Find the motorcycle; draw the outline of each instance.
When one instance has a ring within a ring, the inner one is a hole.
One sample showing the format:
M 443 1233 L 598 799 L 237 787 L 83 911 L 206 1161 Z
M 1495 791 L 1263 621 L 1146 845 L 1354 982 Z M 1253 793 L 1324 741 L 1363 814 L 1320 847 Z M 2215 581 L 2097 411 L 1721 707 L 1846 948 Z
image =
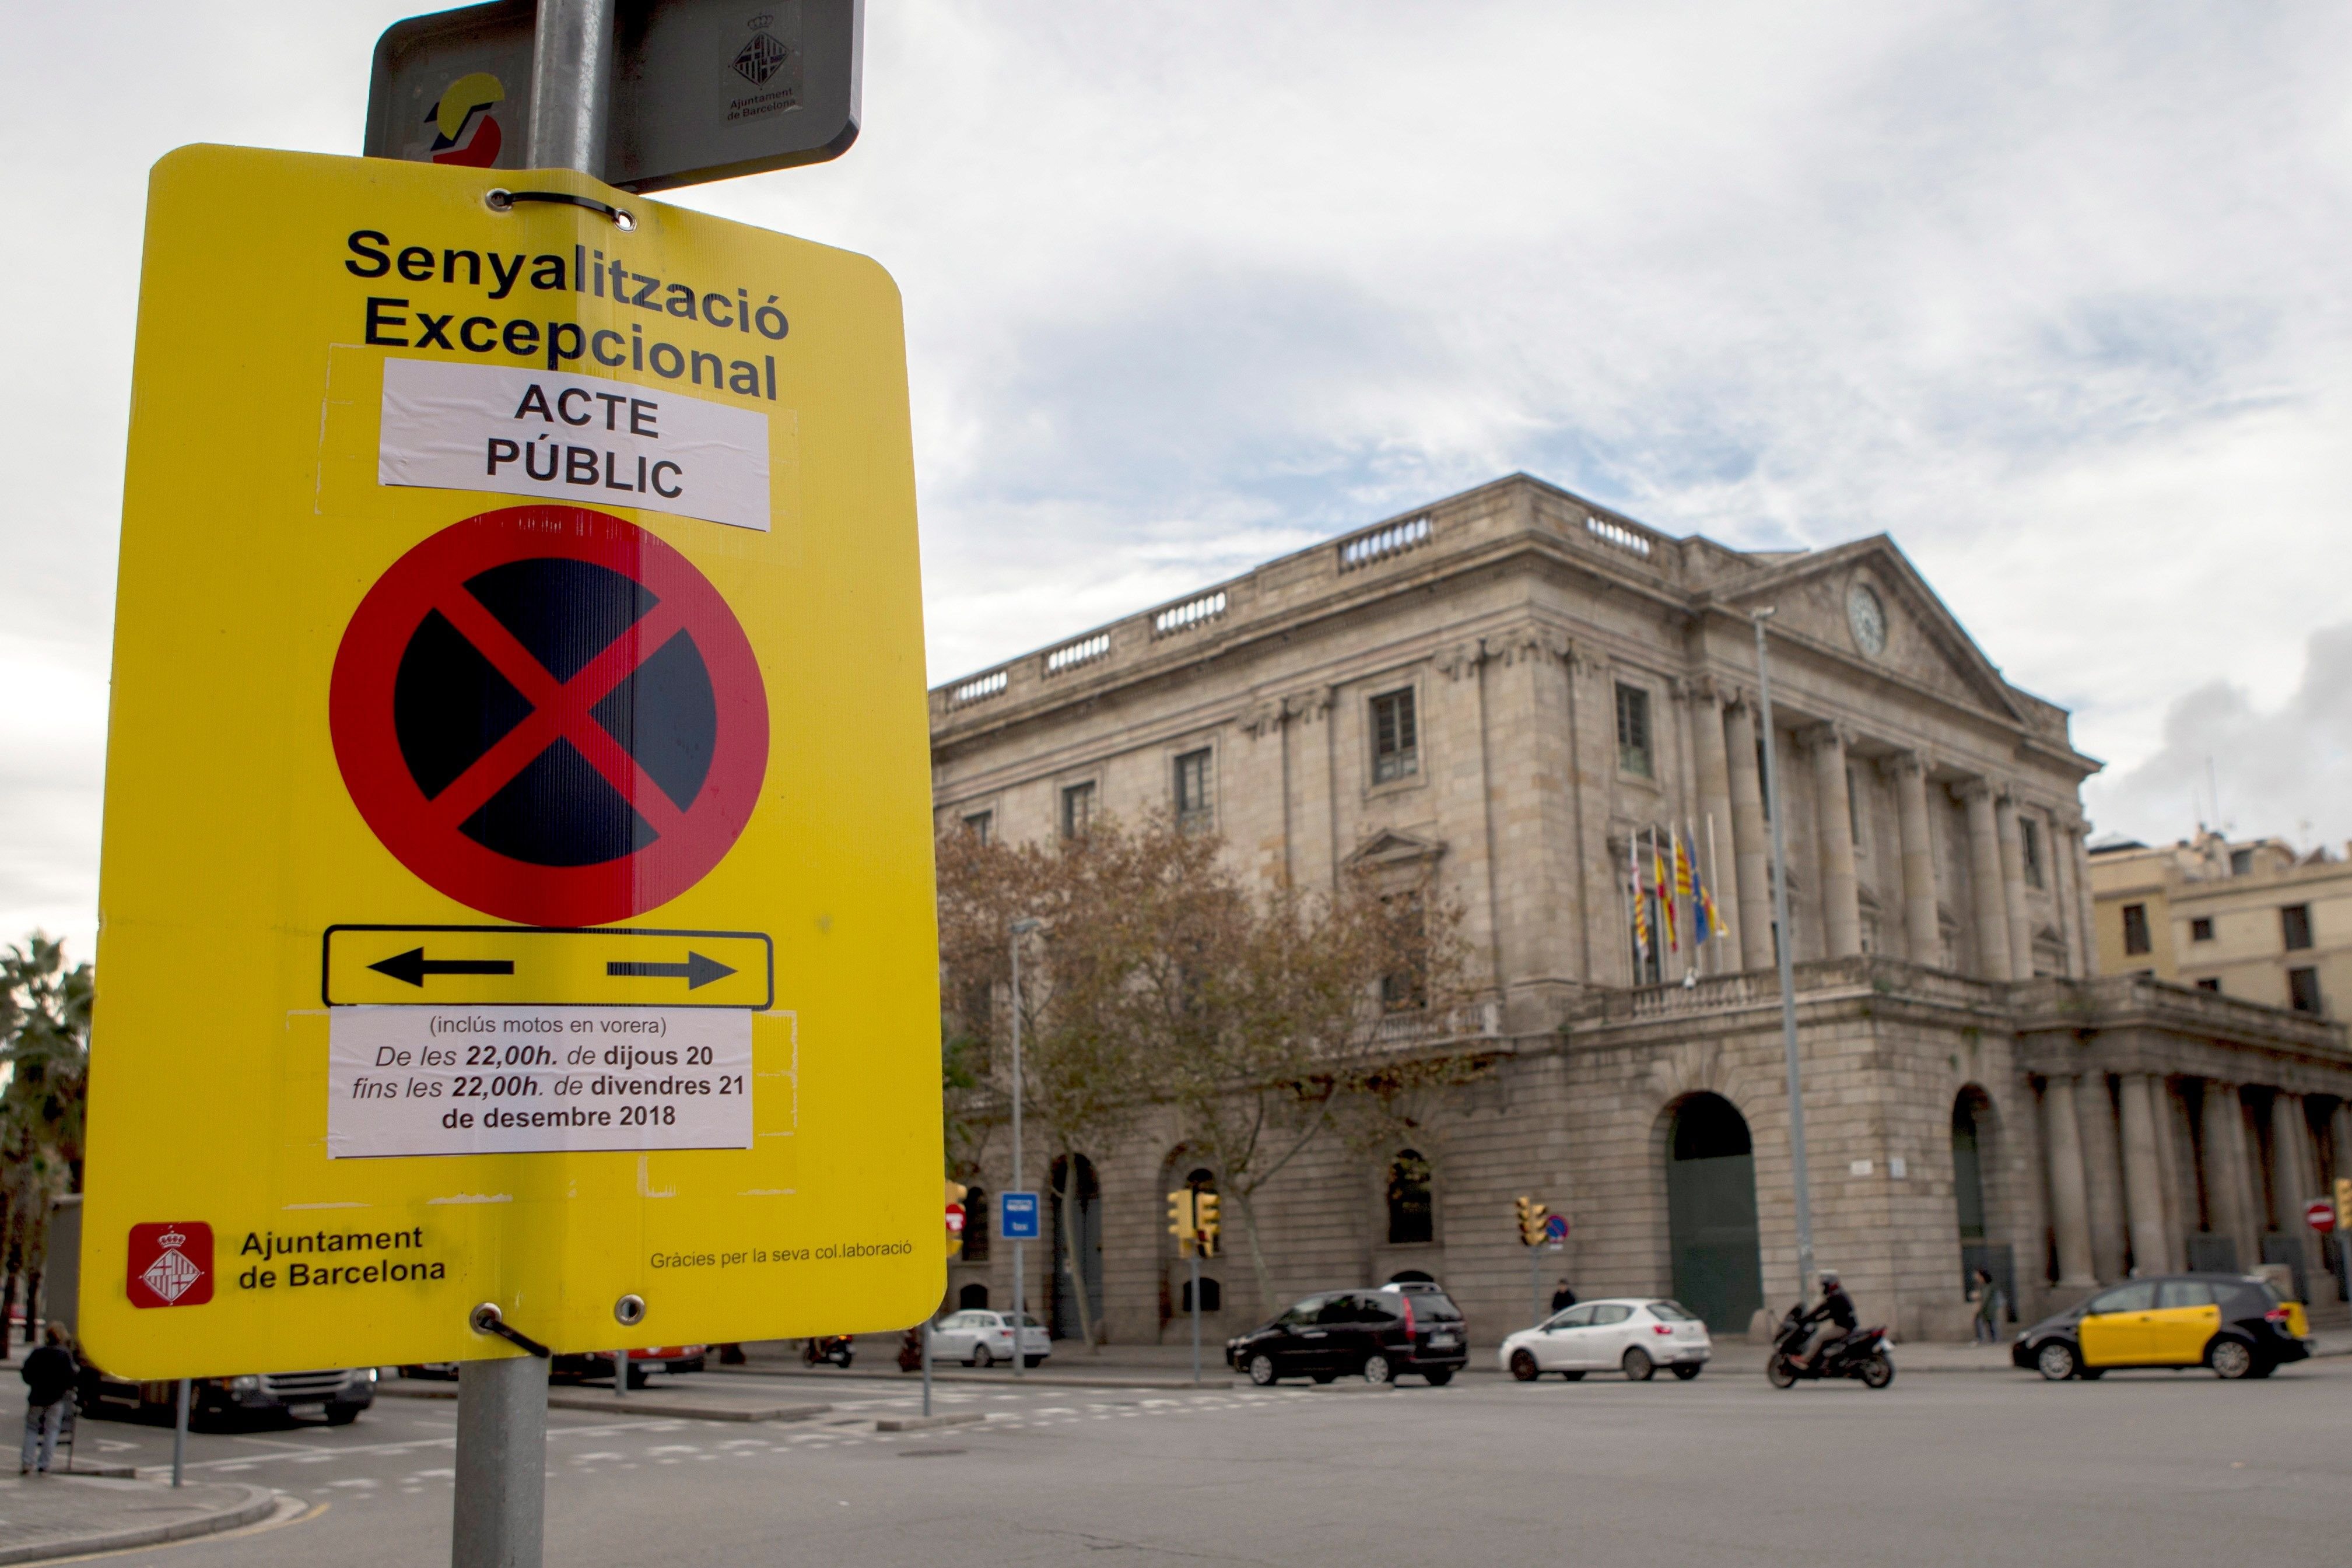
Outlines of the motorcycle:
M 906 1330 L 898 1354 L 898 1365 L 903 1373 L 919 1373 L 922 1369 L 923 1351 L 921 1325 Z
M 802 1357 L 804 1364 L 813 1367 L 826 1361 L 845 1369 L 850 1367 L 853 1360 L 853 1343 L 847 1336 L 820 1336 L 808 1339 L 803 1343 Z
M 1801 1365 L 1793 1360 L 1811 1330 L 1804 1320 L 1805 1305 L 1800 1301 L 1781 1321 L 1767 1366 L 1768 1379 L 1775 1388 L 1787 1389 L 1802 1380 L 1856 1379 L 1874 1390 L 1885 1388 L 1895 1376 L 1890 1348 L 1883 1325 L 1856 1329 L 1839 1343 Z

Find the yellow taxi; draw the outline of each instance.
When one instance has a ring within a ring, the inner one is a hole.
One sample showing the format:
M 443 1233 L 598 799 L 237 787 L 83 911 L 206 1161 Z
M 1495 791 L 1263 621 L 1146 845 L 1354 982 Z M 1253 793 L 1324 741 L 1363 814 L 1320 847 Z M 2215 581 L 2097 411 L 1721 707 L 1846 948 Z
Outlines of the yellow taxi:
M 2266 1281 L 2250 1276 L 2200 1272 L 2134 1280 L 2110 1288 L 2021 1332 L 2012 1345 L 2012 1363 L 2053 1381 L 2096 1378 L 2116 1368 L 2208 1368 L 2223 1379 L 2266 1378 L 2281 1364 L 2304 1359 L 2313 1353 L 2304 1305 L 2284 1298 Z

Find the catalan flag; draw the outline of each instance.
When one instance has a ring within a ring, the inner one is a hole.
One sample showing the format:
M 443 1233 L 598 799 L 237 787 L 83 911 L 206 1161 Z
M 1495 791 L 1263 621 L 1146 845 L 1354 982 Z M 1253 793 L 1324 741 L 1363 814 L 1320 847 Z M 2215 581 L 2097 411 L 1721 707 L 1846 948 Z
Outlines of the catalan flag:
M 1661 906 L 1665 948 L 1680 952 L 1678 927 L 1677 903 L 1664 855 L 1659 850 L 1654 828 L 1651 831 L 1651 852 L 1654 884 L 1657 891 Z
M 1637 967 L 1636 984 L 1641 979 L 1637 969 L 1647 963 L 1650 954 L 1650 932 L 1638 867 L 1638 844 L 1629 836 L 1628 854 L 1629 893 L 1633 927 Z

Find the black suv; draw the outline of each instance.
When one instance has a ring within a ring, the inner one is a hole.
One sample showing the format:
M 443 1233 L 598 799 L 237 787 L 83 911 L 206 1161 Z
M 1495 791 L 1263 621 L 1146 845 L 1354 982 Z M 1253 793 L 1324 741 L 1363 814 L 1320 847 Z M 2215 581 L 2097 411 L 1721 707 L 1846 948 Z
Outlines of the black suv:
M 1227 1363 L 1259 1386 L 1301 1375 L 1328 1384 L 1342 1375 L 1360 1375 L 1371 1384 L 1385 1383 L 1401 1374 L 1418 1374 L 1433 1385 L 1445 1385 L 1467 1362 L 1466 1331 L 1461 1312 L 1443 1291 L 1420 1285 L 1407 1291 L 1394 1287 L 1327 1292 L 1304 1298 L 1265 1326 L 1228 1342 Z

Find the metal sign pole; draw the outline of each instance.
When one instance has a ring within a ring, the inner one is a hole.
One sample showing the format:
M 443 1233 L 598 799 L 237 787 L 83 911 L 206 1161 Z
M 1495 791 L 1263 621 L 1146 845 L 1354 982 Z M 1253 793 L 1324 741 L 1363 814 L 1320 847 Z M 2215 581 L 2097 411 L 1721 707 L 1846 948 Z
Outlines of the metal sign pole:
M 1530 1264 L 1531 1322 L 1540 1323 L 1545 1318 L 1540 1283 L 1541 1252 L 1538 1248 L 1529 1247 L 1528 1251 Z
M 1811 1301 L 1815 1267 L 1792 967 L 1793 936 L 1788 909 L 1785 841 L 1787 804 L 1780 792 L 1764 622 L 1775 612 L 1769 607 L 1753 613 L 1758 661 L 1760 716 L 1763 730 L 1766 799 L 1770 810 L 1773 861 L 1773 899 L 1777 966 L 1780 993 L 1801 1300 Z
M 1011 923 L 1011 1030 L 1013 1088 L 1011 1112 L 1013 1191 L 1025 1191 L 1023 1155 L 1023 1120 L 1024 1083 L 1021 1056 L 1022 1024 L 1021 1010 L 1020 962 L 1021 937 L 1041 926 L 1035 918 L 1023 918 Z M 1024 1242 L 1013 1241 L 1013 1305 L 1014 1346 L 1013 1373 L 1016 1378 L 1025 1377 L 1025 1293 Z
M 174 1490 L 184 1485 L 186 1439 L 189 1427 L 191 1396 L 191 1380 L 184 1377 L 178 1380 L 174 1432 L 173 1436 L 172 1485 Z
M 547 1364 L 536 1354 L 461 1363 L 451 1558 L 453 1568 L 541 1568 L 543 1544 Z M 570 168 L 593 175 L 601 174 L 606 128 L 614 21 L 613 0 L 538 0 L 528 162 L 535 168 Z M 615 1397 L 626 1397 L 627 1357 L 624 1350 L 615 1355 Z
M 922 1385 L 922 1415 L 927 1417 L 932 1414 L 932 1380 L 931 1322 L 928 1317 L 919 1326 Z M 1017 1351 L 1019 1343 L 1018 1327 L 1016 1323 L 1015 1339 Z
M 1201 1335 L 1201 1315 L 1202 1310 L 1200 1255 L 1197 1240 L 1191 1256 L 1192 1362 L 1192 1382 L 1197 1385 L 1202 1380 Z

